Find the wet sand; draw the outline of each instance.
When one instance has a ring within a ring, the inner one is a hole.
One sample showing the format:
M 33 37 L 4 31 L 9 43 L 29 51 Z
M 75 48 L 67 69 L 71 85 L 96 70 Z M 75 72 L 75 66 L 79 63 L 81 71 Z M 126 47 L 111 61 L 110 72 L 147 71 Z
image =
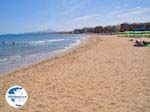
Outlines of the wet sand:
M 150 47 L 133 47 L 133 42 L 129 41 L 129 38 L 123 38 L 115 36 L 102 36 L 92 35 L 90 39 L 86 42 L 79 48 L 70 52 L 60 55 L 52 59 L 46 60 L 40 63 L 36 64 L 30 66 L 5 75 L 0 75 L 0 112 L 150 112 Z M 4 96 L 8 88 L 14 85 L 19 85 L 25 88 L 28 93 L 29 97 L 27 103 L 23 107 L 19 109 L 15 109 L 9 106 L 6 101 Z

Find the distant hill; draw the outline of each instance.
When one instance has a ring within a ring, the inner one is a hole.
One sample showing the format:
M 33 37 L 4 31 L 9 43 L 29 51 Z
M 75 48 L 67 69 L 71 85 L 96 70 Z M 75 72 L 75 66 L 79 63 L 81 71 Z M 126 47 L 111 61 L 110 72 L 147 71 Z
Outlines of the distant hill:
M 51 29 L 46 29 L 48 30 L 37 31 L 33 32 L 29 32 L 19 33 L 12 33 L 4 34 L 0 34 L 1 36 L 4 35 L 16 35 L 29 34 L 38 34 L 51 33 L 56 33 L 56 31 Z
M 45 30 L 44 30 L 36 32 L 34 33 L 55 33 L 56 31 L 51 29 L 47 29 Z
M 38 34 L 41 33 L 39 34 L 44 33 L 55 33 L 57 31 L 50 29 L 45 29 L 47 30 L 43 30 L 34 32 L 26 32 L 23 34 Z

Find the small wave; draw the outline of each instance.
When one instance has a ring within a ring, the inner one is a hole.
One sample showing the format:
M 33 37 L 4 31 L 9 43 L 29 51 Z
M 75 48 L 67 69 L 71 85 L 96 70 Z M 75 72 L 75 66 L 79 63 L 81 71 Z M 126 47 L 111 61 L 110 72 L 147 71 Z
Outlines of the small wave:
M 52 39 L 50 40 L 41 40 L 37 41 L 29 42 L 29 44 L 36 45 L 43 45 L 51 42 L 55 42 L 64 41 L 64 39 Z
M 17 56 L 10 56 L 3 58 L 0 59 L 0 63 L 7 62 L 15 61 L 16 60 L 22 56 L 19 55 L 15 55 Z
M 41 41 L 37 41 L 29 42 L 29 44 L 37 45 L 45 43 L 45 40 Z
M 46 42 L 53 42 L 64 41 L 64 39 L 55 39 L 51 40 L 47 40 Z
M 10 56 L 8 59 L 12 61 L 17 59 L 21 57 L 20 55 L 15 55 L 17 56 Z
M 3 62 L 7 61 L 9 59 L 7 58 L 2 58 L 1 60 L 0 58 L 0 63 Z
M 81 40 L 76 40 L 76 42 L 71 43 L 69 46 L 65 47 L 65 50 L 67 50 L 77 47 L 81 42 Z

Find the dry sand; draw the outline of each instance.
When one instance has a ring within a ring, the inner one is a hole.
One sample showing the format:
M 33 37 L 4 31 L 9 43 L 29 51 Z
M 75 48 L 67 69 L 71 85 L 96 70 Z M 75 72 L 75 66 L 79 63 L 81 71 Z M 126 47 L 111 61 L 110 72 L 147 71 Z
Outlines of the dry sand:
M 85 43 L 79 48 L 73 51 L 42 62 L 38 64 L 32 65 L 28 67 L 11 73 L 6 75 L 0 76 L 0 112 L 150 112 L 150 47 L 133 47 L 133 43 L 127 38 L 120 38 L 116 36 L 98 36 L 94 35 Z M 26 89 L 28 93 L 29 97 L 27 103 L 20 109 L 15 109 L 9 106 L 6 101 L 4 96 L 7 89 L 13 85 L 20 85 Z

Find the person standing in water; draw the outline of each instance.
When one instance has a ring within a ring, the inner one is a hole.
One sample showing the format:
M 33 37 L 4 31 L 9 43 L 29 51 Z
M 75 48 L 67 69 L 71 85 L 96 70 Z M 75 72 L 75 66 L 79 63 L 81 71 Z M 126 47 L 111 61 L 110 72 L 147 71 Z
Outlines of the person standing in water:
M 3 45 L 6 43 L 3 41 L 2 44 Z
M 12 43 L 13 47 L 15 44 L 14 40 Z

